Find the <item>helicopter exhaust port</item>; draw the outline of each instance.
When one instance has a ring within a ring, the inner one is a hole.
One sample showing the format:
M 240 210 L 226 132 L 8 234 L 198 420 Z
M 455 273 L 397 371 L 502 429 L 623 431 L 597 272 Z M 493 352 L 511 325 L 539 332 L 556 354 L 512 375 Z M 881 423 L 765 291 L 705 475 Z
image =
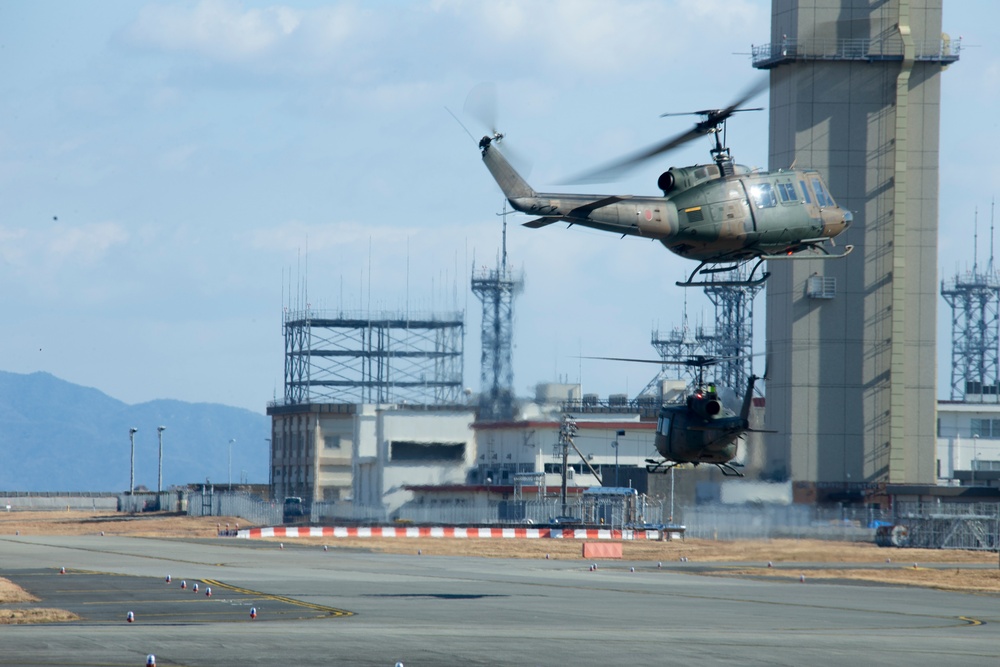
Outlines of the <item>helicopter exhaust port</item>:
M 721 402 L 715 399 L 694 399 L 692 406 L 693 410 L 703 418 L 709 418 L 714 417 L 720 414 L 722 409 Z
M 676 186 L 676 179 L 671 171 L 666 171 L 660 175 L 657 181 L 657 187 L 662 191 L 665 196 Z

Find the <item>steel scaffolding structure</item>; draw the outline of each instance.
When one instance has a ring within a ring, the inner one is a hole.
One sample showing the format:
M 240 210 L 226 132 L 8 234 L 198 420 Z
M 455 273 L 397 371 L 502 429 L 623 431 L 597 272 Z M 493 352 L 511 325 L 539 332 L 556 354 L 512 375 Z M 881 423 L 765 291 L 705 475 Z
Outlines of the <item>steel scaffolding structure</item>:
M 922 548 L 955 549 L 996 551 L 1000 542 L 1000 503 L 970 503 L 966 504 L 950 503 L 903 502 L 896 505 L 895 525 L 906 527 L 902 546 Z
M 502 255 L 497 269 L 483 268 L 477 272 L 473 266 L 472 290 L 482 303 L 480 408 L 479 420 L 505 421 L 513 419 L 515 412 L 515 396 L 513 386 L 512 342 L 513 336 L 513 300 L 523 289 L 523 277 L 513 275 L 507 264 L 506 237 L 506 217 L 503 218 Z
M 354 314 L 330 313 L 308 309 L 300 311 L 286 311 L 284 316 L 285 352 L 284 402 L 288 404 L 323 403 L 364 403 L 459 404 L 462 388 L 464 318 L 461 312 L 418 315 L 407 313 Z

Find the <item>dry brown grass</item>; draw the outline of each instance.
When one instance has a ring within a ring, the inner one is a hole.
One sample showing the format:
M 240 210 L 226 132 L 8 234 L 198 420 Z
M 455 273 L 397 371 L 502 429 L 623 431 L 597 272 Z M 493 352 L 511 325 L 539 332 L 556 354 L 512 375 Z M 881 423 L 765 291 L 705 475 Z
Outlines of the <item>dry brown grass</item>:
M 0 513 L 0 534 L 41 535 L 95 535 L 103 532 L 107 535 L 122 535 L 148 537 L 216 537 L 218 525 L 225 529 L 227 521 L 233 528 L 238 522 L 242 528 L 251 525 L 241 519 L 232 517 L 192 517 L 170 513 L 147 513 L 131 515 L 126 513 L 75 511 L 20 511 Z
M 31 606 L 5 609 L 0 609 L 0 625 L 44 623 L 77 620 L 79 616 L 64 610 L 36 607 Z M 0 577 L 0 604 L 24 604 L 40 601 L 36 597 L 6 579 Z
M 4 609 L 0 611 L 0 625 L 29 624 L 64 622 L 78 620 L 80 616 L 64 610 L 32 607 L 33 608 Z
M 34 602 L 38 602 L 37 598 L 7 579 L 0 577 L 0 604 Z
M 624 560 L 676 561 L 686 557 L 689 562 L 782 563 L 882 563 L 887 558 L 912 566 L 912 562 L 925 563 L 996 563 L 997 556 L 988 552 L 920 549 L 886 549 L 873 544 L 789 539 L 725 542 L 695 539 L 665 542 L 639 540 L 622 542 Z M 435 555 L 516 558 L 544 558 L 547 553 L 551 559 L 578 559 L 582 557 L 582 539 L 515 539 L 375 538 L 310 538 L 266 538 L 273 543 L 328 545 L 333 548 L 356 548 L 387 553 L 415 553 L 419 550 L 423 555 Z

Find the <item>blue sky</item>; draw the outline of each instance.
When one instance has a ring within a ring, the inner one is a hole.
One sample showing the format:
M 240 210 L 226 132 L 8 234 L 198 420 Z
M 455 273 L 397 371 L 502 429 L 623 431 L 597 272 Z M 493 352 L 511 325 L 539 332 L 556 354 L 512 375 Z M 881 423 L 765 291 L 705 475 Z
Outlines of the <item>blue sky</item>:
M 478 390 L 480 306 L 467 287 L 471 265 L 494 265 L 500 242 L 501 195 L 482 164 L 475 145 L 444 109 L 453 109 L 476 136 L 483 130 L 461 112 L 467 93 L 484 80 L 497 84 L 500 127 L 520 154 L 531 158 L 531 183 L 543 188 L 579 170 L 686 129 L 687 119 L 660 119 L 659 113 L 722 106 L 760 75 L 750 66 L 750 48 L 769 39 L 770 2 L 744 0 L 427 2 L 45 2 L 0 3 L 0 369 L 23 373 L 43 370 L 133 403 L 159 398 L 219 402 L 260 411 L 283 386 L 282 310 L 291 284 L 306 276 L 311 307 L 467 311 L 465 383 Z M 653 375 L 650 368 L 579 362 L 578 355 L 650 356 L 650 332 L 679 325 L 686 295 L 690 320 L 711 322 L 713 312 L 702 293 L 674 286 L 693 266 L 654 243 L 585 230 L 525 229 L 514 220 L 507 239 L 510 261 L 525 272 L 526 288 L 515 304 L 515 386 L 525 396 L 537 381 L 583 381 L 585 392 L 635 394 Z M 979 208 L 981 256 L 986 253 L 990 200 L 996 192 L 1000 66 L 993 26 L 994 2 L 945 2 L 944 30 L 963 40 L 962 60 L 943 75 L 941 167 L 941 273 L 944 278 L 971 264 L 973 210 Z M 600 192 L 651 195 L 663 167 L 707 161 L 707 139 L 680 150 Z M 729 142 L 740 163 L 766 167 L 766 113 L 740 115 L 729 127 Z M 948 313 L 939 302 L 941 365 L 950 359 Z M 763 332 L 763 300 L 758 298 L 757 330 Z

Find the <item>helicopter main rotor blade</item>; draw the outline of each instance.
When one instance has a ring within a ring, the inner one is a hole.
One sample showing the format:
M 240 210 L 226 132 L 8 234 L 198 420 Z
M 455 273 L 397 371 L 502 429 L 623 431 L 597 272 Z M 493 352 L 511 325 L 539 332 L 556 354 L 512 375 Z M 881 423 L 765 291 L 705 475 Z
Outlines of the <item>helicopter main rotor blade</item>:
M 759 80 L 746 89 L 733 103 L 722 109 L 692 112 L 696 115 L 705 116 L 705 120 L 699 122 L 691 129 L 647 148 L 625 156 L 603 166 L 580 174 L 563 182 L 567 184 L 600 183 L 615 180 L 629 170 L 647 160 L 672 150 L 688 142 L 715 131 L 717 127 L 737 111 L 748 111 L 752 109 L 740 109 L 743 104 L 767 88 L 769 81 L 765 78 Z
M 693 367 L 706 367 L 729 361 L 735 361 L 763 355 L 764 353 L 749 354 L 751 355 L 721 357 L 708 355 L 697 355 L 687 359 L 677 360 L 651 359 L 627 358 L 599 356 L 581 356 L 580 359 L 603 360 L 636 363 L 643 363 L 665 365 L 679 365 Z
M 680 134 L 674 137 L 618 159 L 601 167 L 577 175 L 565 180 L 561 184 L 588 184 L 608 182 L 616 180 L 622 176 L 628 171 L 649 159 L 674 149 L 705 134 L 696 128 Z

